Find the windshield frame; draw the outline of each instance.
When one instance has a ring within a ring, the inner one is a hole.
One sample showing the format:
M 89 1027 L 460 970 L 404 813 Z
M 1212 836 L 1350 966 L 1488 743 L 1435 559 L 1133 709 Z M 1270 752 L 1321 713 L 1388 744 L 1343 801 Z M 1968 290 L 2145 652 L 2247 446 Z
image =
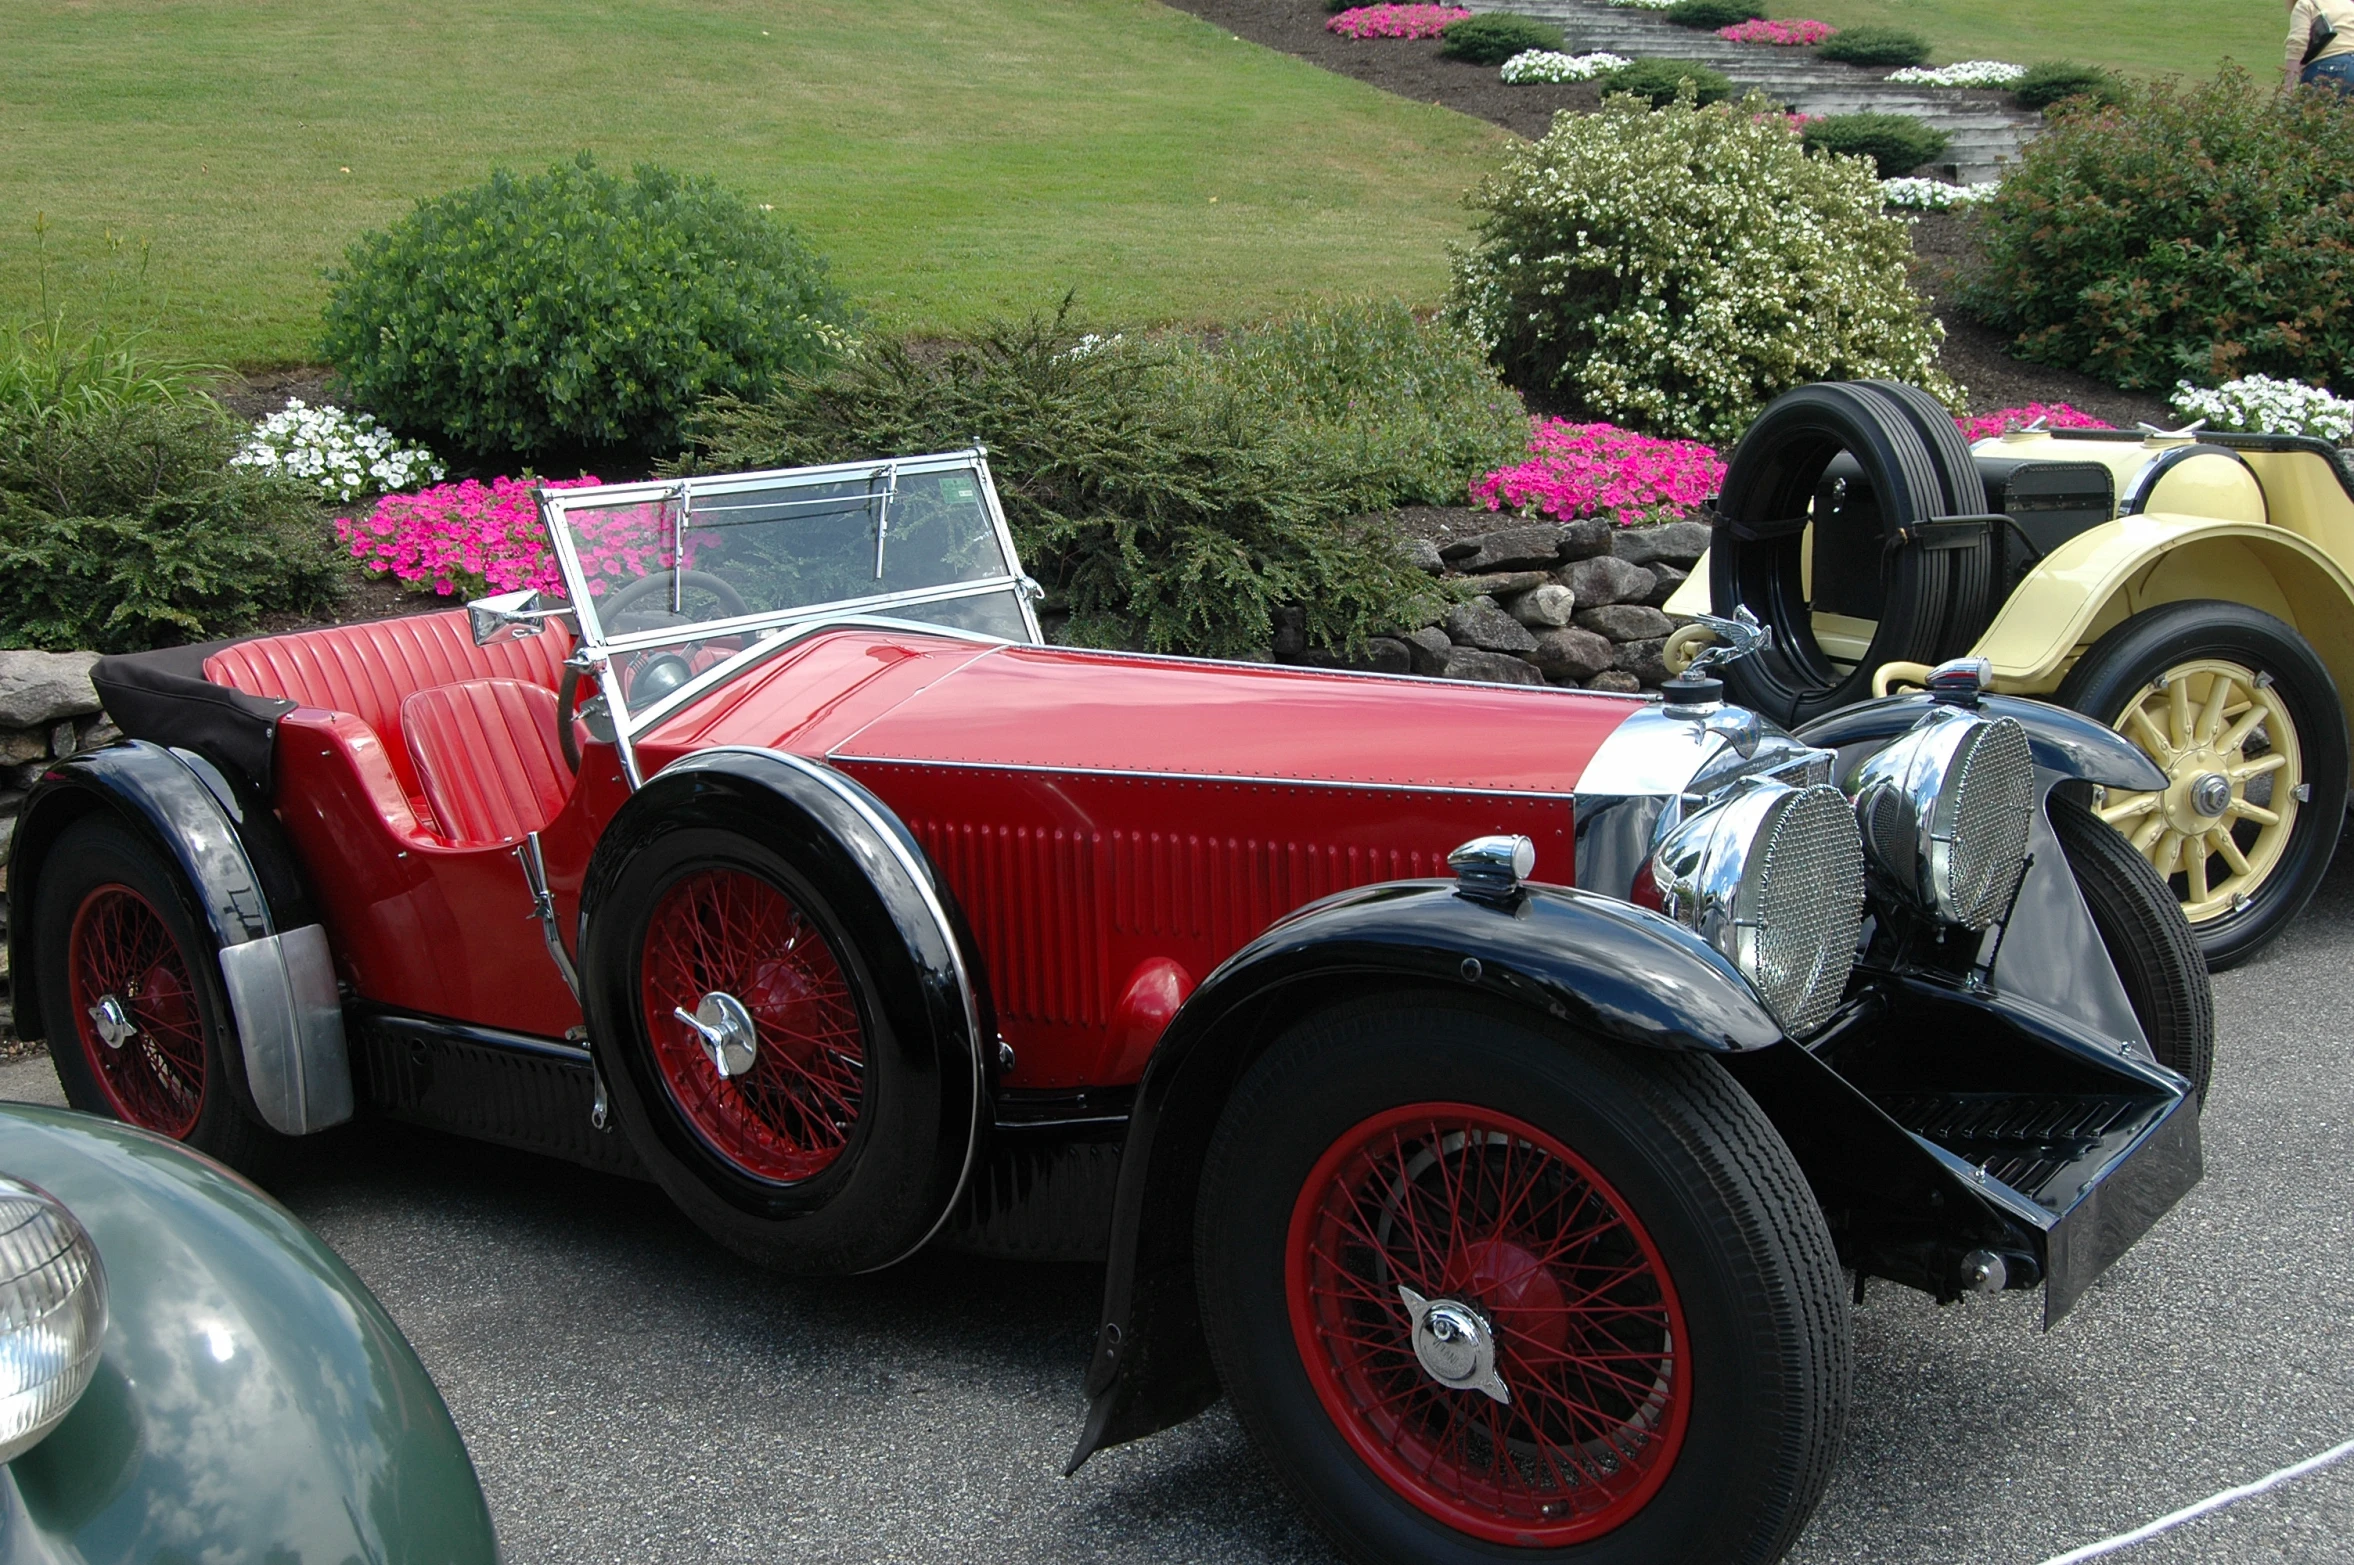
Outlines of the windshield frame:
M 537 491 L 535 497 L 564 581 L 578 643 L 567 663 L 595 677 L 627 780 L 633 788 L 643 782 L 633 742 L 669 717 L 830 624 L 862 624 L 995 645 L 1015 644 L 998 635 L 897 615 L 890 611 L 1009 593 L 1018 608 L 1026 645 L 1045 644 L 1034 606 L 1042 590 L 1023 570 L 982 446 L 967 450 L 816 466 Z M 597 617 L 595 596 L 576 548 L 569 513 L 649 504 L 676 505 L 668 571 L 678 571 L 696 500 L 772 490 L 784 483 L 819 485 L 863 478 L 876 485 L 887 538 L 889 497 L 901 477 L 963 471 L 974 477 L 995 544 L 1010 570 L 966 581 L 902 589 L 618 635 L 609 633 Z M 631 711 L 611 670 L 616 662 L 662 649 L 721 637 L 743 637 L 746 645 L 640 711 Z

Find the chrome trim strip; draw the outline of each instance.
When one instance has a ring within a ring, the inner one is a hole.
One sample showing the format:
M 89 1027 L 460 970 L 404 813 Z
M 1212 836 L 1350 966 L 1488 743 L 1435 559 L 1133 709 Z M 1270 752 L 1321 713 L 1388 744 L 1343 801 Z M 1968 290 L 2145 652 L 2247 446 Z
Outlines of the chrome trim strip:
M 803 773 L 849 806 L 885 842 L 921 896 L 954 967 L 971 1045 L 972 1071 L 972 1117 L 964 1163 L 954 1189 L 936 1220 L 911 1247 L 868 1271 L 879 1271 L 909 1258 L 936 1237 L 960 1205 L 973 1173 L 984 1130 L 991 1116 L 984 1055 L 985 1048 L 974 985 L 953 926 L 937 894 L 926 866 L 915 856 L 897 824 L 877 813 L 857 787 L 828 767 L 789 752 L 753 746 L 716 746 L 694 752 L 697 757 L 734 752 L 771 758 Z
M 1574 790 L 1561 792 L 1455 786 L 1443 784 L 1399 784 L 1328 779 L 1272 777 L 1241 774 L 1185 773 L 1145 770 L 948 760 L 918 757 L 889 757 L 849 754 L 837 748 L 825 756 L 829 763 L 927 767 L 1085 777 L 1127 778 L 1196 783 L 1235 783 L 1258 786 L 1299 787 L 1424 794 L 1461 795 L 1570 802 L 1576 797 Z

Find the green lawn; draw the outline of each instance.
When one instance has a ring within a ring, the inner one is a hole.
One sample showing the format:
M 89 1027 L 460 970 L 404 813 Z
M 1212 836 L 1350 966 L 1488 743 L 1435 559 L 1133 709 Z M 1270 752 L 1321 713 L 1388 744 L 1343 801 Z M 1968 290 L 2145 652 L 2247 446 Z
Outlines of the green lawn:
M 1369 294 L 1432 302 L 1445 284 L 1444 242 L 1466 229 L 1460 196 L 1494 161 L 1503 133 L 1456 114 L 1402 101 L 1251 45 L 1149 0 L 330 0 L 0 0 L 0 316 L 30 304 L 35 281 L 33 217 L 46 212 L 62 279 L 87 288 L 107 233 L 153 242 L 150 302 L 163 348 L 249 368 L 310 360 L 323 272 L 356 234 L 400 216 L 416 198 L 479 179 L 495 164 L 534 169 L 585 147 L 616 168 L 644 159 L 715 175 L 788 218 L 833 259 L 840 282 L 886 326 L 954 331 L 990 314 L 1049 305 L 1075 285 L 1088 320 L 1145 323 L 1244 320 L 1313 296 Z
M 1842 26 L 1873 24 L 1900 27 L 1928 38 L 1936 45 L 1935 63 L 1989 58 L 2026 64 L 2048 59 L 2071 59 L 2104 64 L 2146 77 L 2177 72 L 2187 77 L 2209 75 L 2227 57 L 2276 82 L 2286 31 L 2286 6 L 2279 0 L 1768 0 L 1770 14 L 1783 17 L 1811 17 Z

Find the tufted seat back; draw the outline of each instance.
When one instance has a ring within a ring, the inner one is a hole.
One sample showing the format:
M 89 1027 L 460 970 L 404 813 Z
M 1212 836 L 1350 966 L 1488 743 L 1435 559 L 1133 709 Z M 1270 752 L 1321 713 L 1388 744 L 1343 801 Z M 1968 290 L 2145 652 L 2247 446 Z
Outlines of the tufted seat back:
M 511 842 L 546 826 L 563 807 L 573 778 L 558 749 L 556 697 L 546 687 L 509 679 L 480 679 L 430 687 L 411 693 L 401 705 L 401 726 L 407 752 L 440 835 L 459 846 L 485 846 Z
M 569 632 L 557 621 L 525 640 L 501 639 L 481 648 L 473 644 L 465 611 L 457 610 L 252 639 L 228 645 L 204 660 L 204 679 L 258 696 L 288 699 L 301 705 L 352 714 L 376 731 L 405 793 L 419 799 L 423 792 L 409 746 L 401 740 L 401 705 L 412 693 L 430 687 L 480 679 L 515 680 L 554 691 L 569 644 Z

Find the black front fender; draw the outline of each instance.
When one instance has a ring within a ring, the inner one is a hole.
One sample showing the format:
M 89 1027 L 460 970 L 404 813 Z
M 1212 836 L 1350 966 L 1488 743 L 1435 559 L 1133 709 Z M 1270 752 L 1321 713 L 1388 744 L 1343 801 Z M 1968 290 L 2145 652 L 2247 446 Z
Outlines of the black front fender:
M 1988 694 L 1980 696 L 1977 709 L 1990 717 L 2012 716 L 2027 729 L 2033 760 L 2039 770 L 2057 777 L 2142 792 L 2164 790 L 2169 780 L 2149 757 L 2118 733 L 2083 715 L 2042 700 Z M 1797 729 L 1794 736 L 1807 744 L 1842 751 L 1842 776 L 1851 749 L 1888 743 L 1912 727 L 1933 707 L 1932 697 L 1918 692 L 1860 703 L 1823 716 Z
M 1168 1427 L 1205 1408 L 1218 1394 L 1195 1304 L 1191 1251 L 1194 1193 L 1209 1142 L 1226 1099 L 1254 1059 L 1290 1024 L 1326 1005 L 1379 988 L 1452 990 L 1530 1010 L 1584 1033 L 1628 1046 L 1735 1055 L 1771 1047 L 1785 1036 L 1732 965 L 1694 935 L 1643 909 L 1588 892 L 1533 886 L 1497 902 L 1463 896 L 1451 880 L 1379 884 L 1329 897 L 1276 925 L 1217 969 L 1171 1022 L 1142 1075 L 1119 1175 L 1102 1321 L 1087 1382 L 1092 1407 L 1070 1470 L 1097 1450 Z

